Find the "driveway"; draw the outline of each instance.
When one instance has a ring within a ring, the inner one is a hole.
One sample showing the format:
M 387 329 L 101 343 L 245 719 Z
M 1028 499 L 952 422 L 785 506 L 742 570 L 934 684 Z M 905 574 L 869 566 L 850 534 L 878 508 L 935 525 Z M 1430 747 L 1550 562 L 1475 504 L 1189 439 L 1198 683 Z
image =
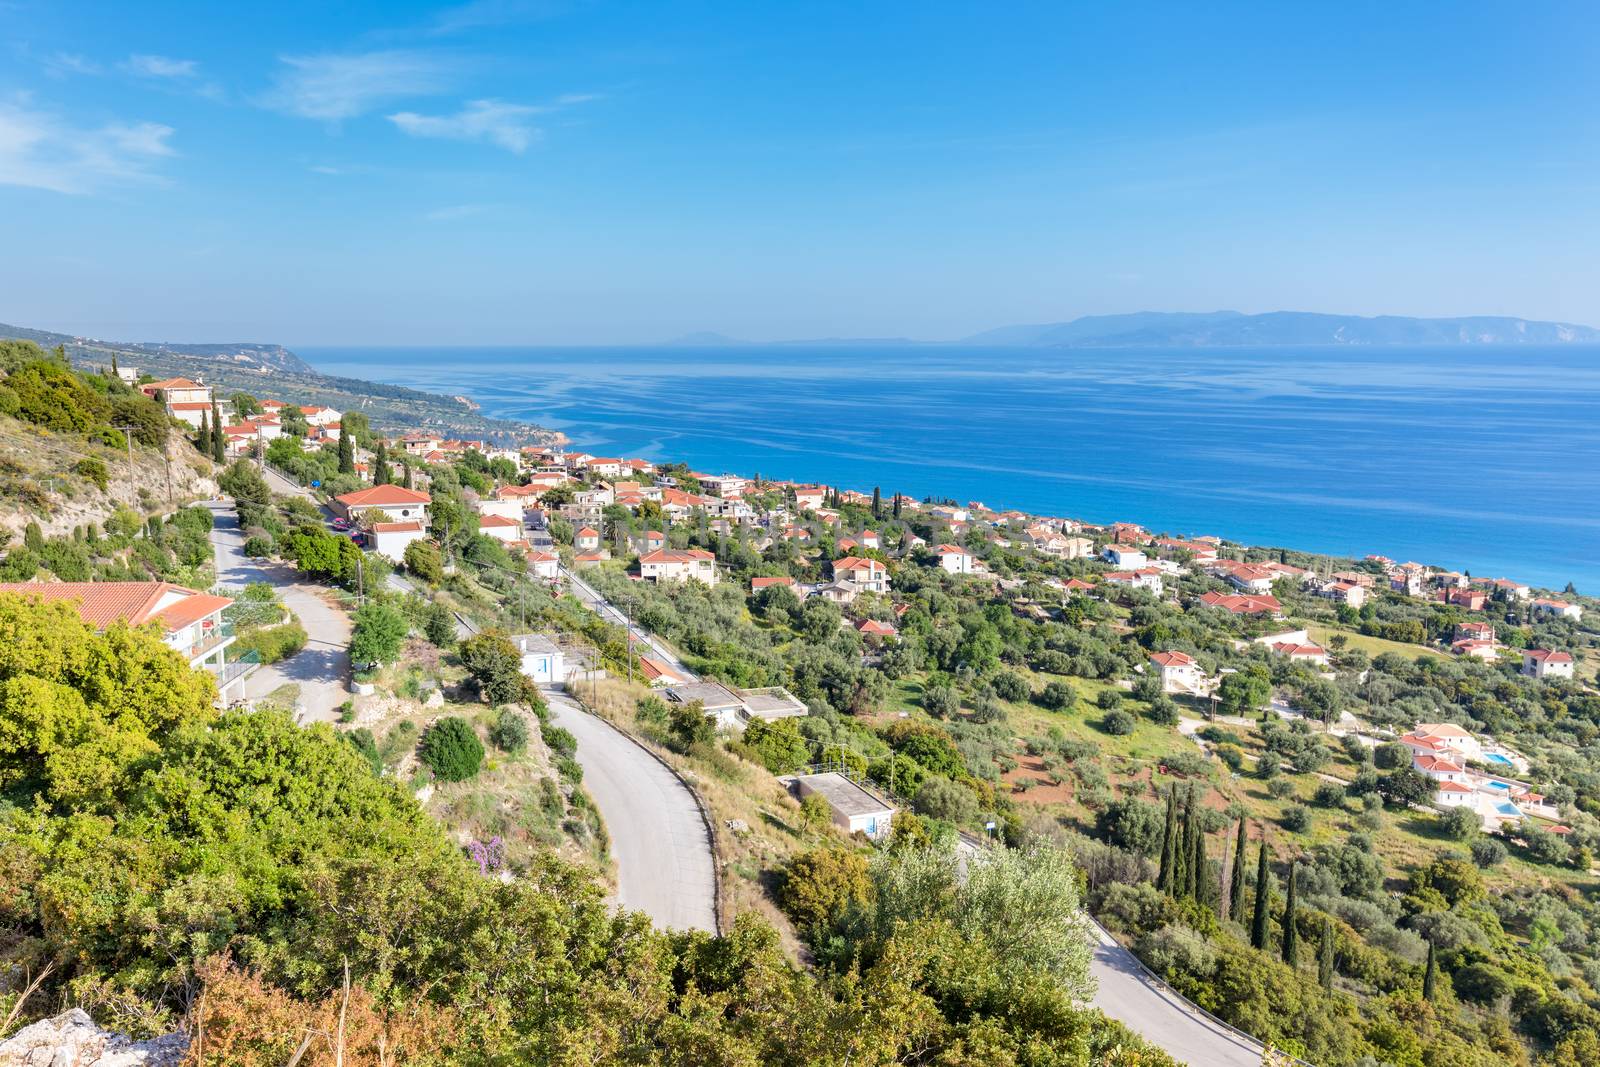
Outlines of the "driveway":
M 659 928 L 715 931 L 715 863 L 708 831 L 695 799 L 685 784 L 658 759 L 609 723 L 585 711 L 563 693 L 545 690 L 552 721 L 573 734 L 577 741 L 576 758 L 583 770 L 583 783 L 605 820 L 618 873 L 618 900 L 623 907 L 645 912 Z
M 337 720 L 339 706 L 348 699 L 350 622 L 345 612 L 333 604 L 327 588 L 302 582 L 291 567 L 248 558 L 243 552 L 244 539 L 231 503 L 213 500 L 206 505 L 213 512 L 214 526 L 212 535 L 218 584 L 239 589 L 252 582 L 264 582 L 273 586 L 282 602 L 293 611 L 307 631 L 308 641 L 303 650 L 277 663 L 258 668 L 244 683 L 244 697 L 254 701 L 291 682 L 299 686 L 300 719 L 304 722 Z

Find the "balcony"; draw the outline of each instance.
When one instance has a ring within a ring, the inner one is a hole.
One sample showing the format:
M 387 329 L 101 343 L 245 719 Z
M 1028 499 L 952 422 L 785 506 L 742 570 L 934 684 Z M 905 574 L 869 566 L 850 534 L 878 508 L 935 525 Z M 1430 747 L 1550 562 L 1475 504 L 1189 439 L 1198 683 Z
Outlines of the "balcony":
M 231 641 L 235 635 L 233 623 L 220 623 L 209 628 L 201 629 L 199 639 L 186 649 L 180 649 L 189 659 L 192 665 Z

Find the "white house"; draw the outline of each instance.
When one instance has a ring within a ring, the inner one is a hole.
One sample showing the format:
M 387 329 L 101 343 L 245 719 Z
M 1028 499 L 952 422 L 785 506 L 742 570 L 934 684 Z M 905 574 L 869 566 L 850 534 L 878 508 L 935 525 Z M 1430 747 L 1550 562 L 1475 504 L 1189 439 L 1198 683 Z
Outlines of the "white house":
M 368 529 L 371 551 L 395 562 L 403 560 L 406 548 L 412 543 L 426 538 L 427 534 L 422 521 L 412 519 L 401 521 L 372 523 Z
M 577 531 L 574 536 L 574 548 L 579 551 L 593 551 L 598 549 L 600 544 L 600 533 L 592 527 L 585 526 Z
M 427 493 L 386 484 L 338 496 L 333 502 L 335 508 L 344 518 L 354 521 L 372 510 L 382 512 L 390 522 L 425 519 L 431 498 Z
M 1202 674 L 1198 664 L 1191 656 L 1180 651 L 1166 651 L 1152 654 L 1148 660 L 1158 673 L 1164 693 L 1196 693 L 1201 686 Z
M 835 580 L 845 580 L 854 583 L 860 591 L 879 593 L 888 593 L 890 583 L 886 568 L 882 562 L 874 559 L 851 556 L 847 556 L 832 562 L 832 574 Z
M 521 493 L 507 493 L 503 487 L 492 496 L 477 500 L 474 507 L 479 516 L 495 515 L 502 518 L 516 520 L 520 525 L 527 505 L 530 501 L 529 497 Z
M 1566 618 L 1576 621 L 1582 618 L 1582 608 L 1578 605 L 1559 600 L 1541 598 L 1533 600 L 1531 607 L 1533 612 L 1537 616 L 1553 616 Z
M 538 550 L 532 550 L 525 555 L 525 559 L 529 572 L 536 577 L 541 579 L 554 580 L 559 577 L 559 557 L 554 554 Z
M 1107 573 L 1103 580 L 1108 584 L 1148 590 L 1159 597 L 1163 594 L 1164 588 L 1160 571 L 1152 566 L 1131 571 L 1119 571 Z
M 218 686 L 219 703 L 225 705 L 242 695 L 241 684 L 255 664 L 230 659 L 226 651 L 235 641 L 232 627 L 222 619 L 222 611 L 235 602 L 231 598 L 212 595 L 166 582 L 146 581 L 0 583 L 0 593 L 21 594 L 47 602 L 72 602 L 83 621 L 101 632 L 119 620 L 135 627 L 153 623 L 159 627 L 165 644 L 183 656 L 190 667 L 211 672 Z
M 1112 544 L 1103 549 L 1101 553 L 1102 559 L 1120 568 L 1132 570 L 1145 567 L 1149 559 L 1141 548 L 1124 545 Z
M 1449 723 L 1420 723 L 1409 733 L 1399 738 L 1400 742 L 1411 748 L 1415 754 L 1440 756 L 1457 761 L 1473 760 L 1480 761 L 1484 758 L 1481 744 L 1472 733 L 1457 725 Z
M 479 532 L 502 541 L 509 542 L 522 539 L 524 531 L 523 523 L 520 517 L 514 519 L 492 514 L 490 515 L 480 515 L 478 521 Z
M 1413 757 L 1413 767 L 1438 783 L 1450 782 L 1469 785 L 1467 771 L 1463 765 L 1446 756 L 1418 752 Z
M 896 809 L 885 800 L 836 771 L 798 776 L 794 781 L 801 799 L 813 795 L 821 796 L 827 803 L 832 814 L 832 822 L 846 833 L 853 834 L 859 832 L 874 840 L 885 838 L 890 834 Z
M 341 423 L 342 413 L 335 409 L 325 406 L 300 406 L 300 412 L 309 426 L 318 427 L 325 427 Z
M 562 650 L 549 638 L 539 634 L 526 634 L 509 637 L 520 653 L 522 674 L 538 685 L 557 685 L 565 682 L 566 674 Z
M 708 584 L 715 584 L 717 579 L 714 555 L 708 551 L 696 549 L 662 549 L 639 556 L 640 577 L 652 581 L 678 581 L 697 579 Z
M 1528 649 L 1523 652 L 1522 673 L 1540 679 L 1553 677 L 1572 678 L 1574 674 L 1574 659 L 1568 652 L 1540 649 Z
M 939 567 L 952 574 L 968 575 L 974 572 L 974 558 L 970 552 L 956 545 L 945 543 L 937 546 L 933 551 Z

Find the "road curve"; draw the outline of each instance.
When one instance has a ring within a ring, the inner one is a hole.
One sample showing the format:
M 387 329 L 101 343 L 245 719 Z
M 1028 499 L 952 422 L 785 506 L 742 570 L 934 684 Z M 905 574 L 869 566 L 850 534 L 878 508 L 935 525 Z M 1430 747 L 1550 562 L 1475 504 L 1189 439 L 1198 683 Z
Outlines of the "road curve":
M 618 729 L 584 710 L 562 692 L 546 691 L 552 722 L 572 733 L 577 741 L 576 758 L 583 771 L 583 782 L 605 821 L 618 874 L 618 900 L 623 907 L 645 912 L 659 928 L 716 932 L 716 884 L 714 858 L 709 833 L 694 796 L 669 768 Z
M 1093 1005 L 1190 1067 L 1260 1067 L 1263 1060 L 1263 1046 L 1231 1033 L 1206 1017 L 1185 1000 L 1148 977 L 1132 954 L 1113 940 L 1097 923 L 1090 927 L 1096 938 L 1090 972 L 1097 982 Z

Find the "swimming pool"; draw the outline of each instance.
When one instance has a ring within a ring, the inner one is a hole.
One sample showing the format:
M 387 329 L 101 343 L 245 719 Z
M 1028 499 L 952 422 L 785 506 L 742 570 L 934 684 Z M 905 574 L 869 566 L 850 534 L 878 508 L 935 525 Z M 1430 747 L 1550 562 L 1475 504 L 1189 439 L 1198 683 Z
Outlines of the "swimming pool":
M 1491 780 L 1484 782 L 1484 787 L 1508 792 L 1510 787 L 1505 783 Z
M 1487 762 L 1498 763 L 1507 765 L 1511 765 L 1512 761 L 1507 757 L 1499 753 L 1485 753 L 1485 759 Z
M 1508 802 L 1503 802 L 1496 805 L 1496 811 L 1503 816 L 1518 817 L 1522 814 L 1516 806 Z

